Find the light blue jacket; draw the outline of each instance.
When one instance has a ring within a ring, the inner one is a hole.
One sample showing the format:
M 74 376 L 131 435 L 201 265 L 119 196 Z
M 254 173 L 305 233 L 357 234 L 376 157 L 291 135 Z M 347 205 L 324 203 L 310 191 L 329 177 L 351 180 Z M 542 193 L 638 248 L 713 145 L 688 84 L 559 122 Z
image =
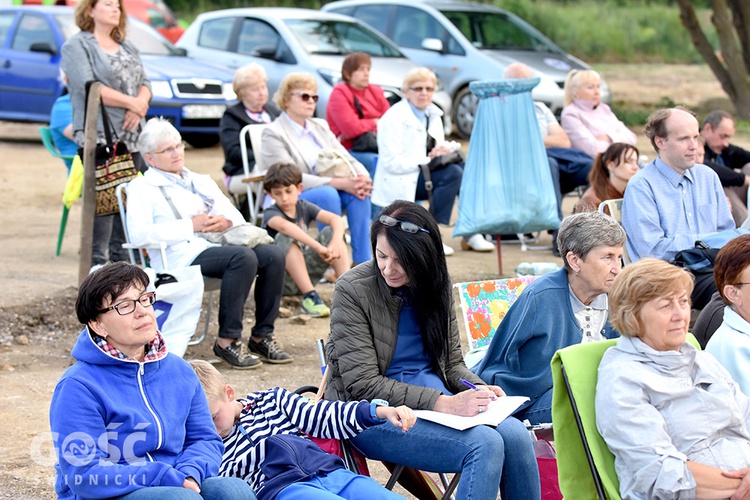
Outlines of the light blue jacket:
M 727 306 L 724 310 L 724 317 L 723 322 L 710 339 L 706 347 L 706 351 L 713 355 L 726 369 L 738 384 L 745 395 L 750 396 L 750 324 L 734 311 L 731 306 Z

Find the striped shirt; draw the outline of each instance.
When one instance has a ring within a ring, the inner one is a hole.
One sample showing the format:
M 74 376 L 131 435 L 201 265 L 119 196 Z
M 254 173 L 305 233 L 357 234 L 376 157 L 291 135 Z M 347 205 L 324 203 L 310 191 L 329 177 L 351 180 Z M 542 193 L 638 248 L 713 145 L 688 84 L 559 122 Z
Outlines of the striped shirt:
M 257 493 L 261 490 L 266 479 L 260 469 L 265 457 L 266 439 L 276 434 L 292 434 L 307 438 L 307 434 L 319 438 L 349 439 L 367 428 L 356 419 L 357 408 L 363 402 L 320 401 L 314 404 L 310 403 L 307 399 L 279 387 L 248 394 L 247 398 L 238 400 L 244 407 L 239 420 L 228 436 L 223 439 L 225 449 L 219 473 L 222 476 L 243 478 Z

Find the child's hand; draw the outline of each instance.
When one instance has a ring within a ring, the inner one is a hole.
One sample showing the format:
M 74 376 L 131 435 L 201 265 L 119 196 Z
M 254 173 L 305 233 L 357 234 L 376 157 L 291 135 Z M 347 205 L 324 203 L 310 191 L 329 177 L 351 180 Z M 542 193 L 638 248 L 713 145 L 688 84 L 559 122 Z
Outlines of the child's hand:
M 415 423 L 417 417 L 409 407 L 401 405 L 403 406 L 394 407 L 378 406 L 376 410 L 376 415 L 382 419 L 386 419 L 391 422 L 394 426 L 402 428 L 402 432 L 407 432 Z
M 199 494 L 200 494 L 201 490 L 196 481 L 191 477 L 187 477 L 184 481 L 182 487 L 188 489 L 192 490 Z
M 330 252 L 328 247 L 323 246 L 322 244 L 318 244 L 318 249 L 317 247 L 316 251 L 318 254 L 326 263 L 330 264 L 333 260 L 330 256 Z
M 340 257 L 340 245 L 336 242 L 331 242 L 327 248 L 330 261 L 326 262 L 330 264 L 334 261 Z

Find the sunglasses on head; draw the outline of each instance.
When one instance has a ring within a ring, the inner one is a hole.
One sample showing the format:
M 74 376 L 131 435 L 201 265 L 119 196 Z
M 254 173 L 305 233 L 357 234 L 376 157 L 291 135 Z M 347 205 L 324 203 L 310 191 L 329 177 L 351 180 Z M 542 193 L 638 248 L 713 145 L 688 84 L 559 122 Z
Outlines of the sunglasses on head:
M 392 227 L 397 225 L 404 231 L 411 234 L 415 234 L 421 231 L 430 234 L 429 231 L 411 222 L 406 221 L 402 221 L 394 218 L 387 215 L 381 215 L 378 221 L 387 226 Z
M 308 102 L 311 98 L 314 102 L 318 102 L 319 96 L 314 94 L 311 94 L 303 92 L 292 92 L 292 96 L 293 95 L 301 96 L 300 97 L 303 102 Z

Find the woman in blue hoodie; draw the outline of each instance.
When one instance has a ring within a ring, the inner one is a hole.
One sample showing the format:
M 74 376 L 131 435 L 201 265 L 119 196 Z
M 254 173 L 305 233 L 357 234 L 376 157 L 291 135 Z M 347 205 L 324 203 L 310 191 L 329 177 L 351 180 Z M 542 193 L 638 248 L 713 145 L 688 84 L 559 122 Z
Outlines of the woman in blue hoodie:
M 149 280 L 145 272 L 136 266 L 120 262 L 105 266 L 91 274 L 81 284 L 76 304 L 77 317 L 85 327 L 71 353 L 77 362 L 63 374 L 55 389 L 50 408 L 50 420 L 57 457 L 56 491 L 59 498 L 70 499 L 121 497 L 130 500 L 153 499 L 255 499 L 255 495 L 246 483 L 240 480 L 216 477 L 223 452 L 222 442 L 214 427 L 203 390 L 193 371 L 184 360 L 167 352 L 164 341 L 158 330 L 153 308 L 155 293 L 147 290 Z

